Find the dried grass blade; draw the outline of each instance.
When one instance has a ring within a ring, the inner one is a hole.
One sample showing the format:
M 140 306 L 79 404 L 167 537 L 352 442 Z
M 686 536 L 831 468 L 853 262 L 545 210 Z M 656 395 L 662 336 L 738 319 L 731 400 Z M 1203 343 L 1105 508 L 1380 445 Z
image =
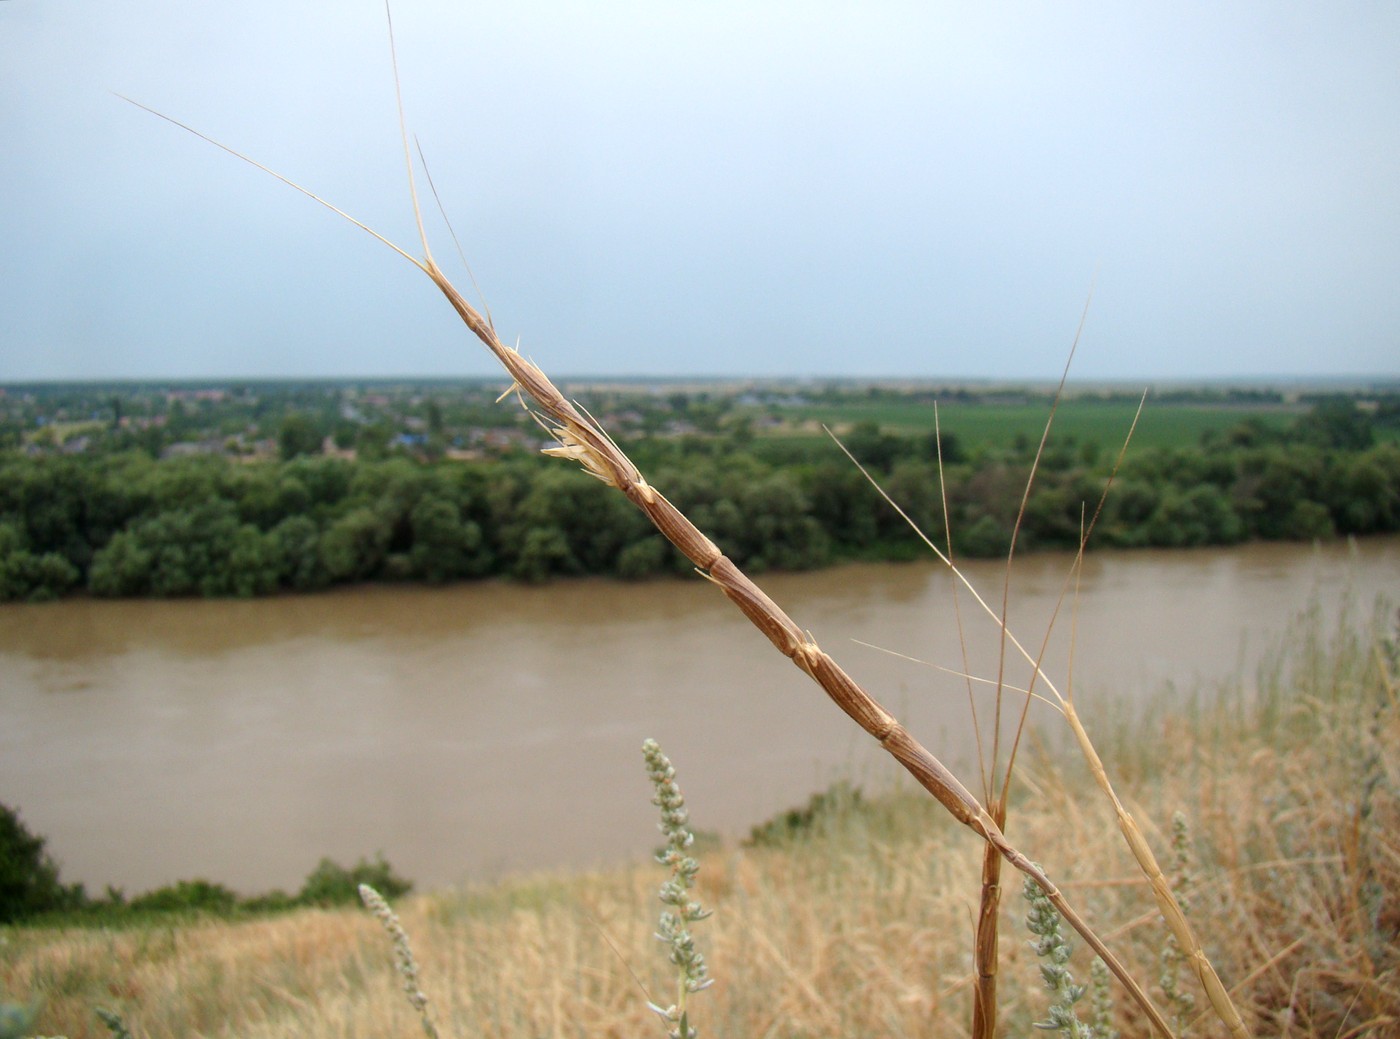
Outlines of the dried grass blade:
M 1215 1013 L 1237 1039 L 1245 1039 L 1249 1034 L 1228 993 L 1181 909 L 1150 846 L 1133 818 L 1117 796 L 1100 758 L 1078 716 L 1072 701 L 1066 700 L 1063 705 L 1065 717 L 1088 763 L 1095 782 L 1111 803 L 1123 838 L 1147 879 L 1162 918 L 1183 949 L 1205 992 Z
M 564 397 L 542 370 L 500 340 L 492 326 L 449 281 L 425 247 L 421 261 L 306 189 L 230 148 L 151 109 L 146 109 L 279 179 L 368 232 L 427 274 L 470 330 L 495 356 L 521 391 L 562 428 L 572 455 L 643 510 L 659 531 L 693 562 L 783 654 L 809 674 L 836 704 L 876 740 L 961 823 L 994 846 L 1011 865 L 1034 880 L 1070 924 L 1109 967 L 1162 1036 L 1173 1037 L 1169 1024 L 1128 970 L 1066 900 L 1047 874 L 1007 840 L 996 822 L 960 781 L 822 650 L 784 612 L 668 500 L 648 485 L 630 459 L 590 420 Z M 418 200 L 413 190 L 414 211 L 421 231 Z M 412 168 L 404 132 L 404 152 Z
M 1173 1035 L 1165 1019 L 1125 967 L 1065 899 L 1046 874 L 1007 841 L 998 824 L 954 775 L 823 651 L 782 610 L 673 505 L 647 485 L 630 459 L 593 423 L 567 401 L 542 371 L 500 342 L 493 330 L 429 259 L 426 271 L 475 335 L 496 355 L 513 379 L 544 412 L 566 427 L 582 449 L 590 452 L 590 465 L 611 475 L 611 483 L 647 514 L 658 530 L 680 550 L 781 650 L 820 685 L 830 698 L 905 767 L 956 819 L 989 841 L 1010 864 L 1036 881 L 1070 924 L 1103 960 L 1164 1036 Z

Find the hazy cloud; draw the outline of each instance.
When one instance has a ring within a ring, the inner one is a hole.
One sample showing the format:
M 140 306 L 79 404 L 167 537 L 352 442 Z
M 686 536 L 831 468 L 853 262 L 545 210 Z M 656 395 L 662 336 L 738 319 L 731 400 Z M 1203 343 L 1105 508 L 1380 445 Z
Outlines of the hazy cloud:
M 498 324 L 552 372 L 587 373 L 1045 377 L 1059 368 L 1092 281 L 1096 289 L 1077 371 L 1083 377 L 1200 377 L 1265 374 L 1400 374 L 1400 6 L 1374 4 L 1153 4 L 519 3 L 488 5 L 402 0 L 393 7 L 407 111 Z M 247 2 L 235 5 L 8 0 L 0 19 L 0 379 L 482 373 L 492 369 L 424 278 L 371 240 L 260 173 L 114 97 L 125 93 L 256 156 L 409 246 L 414 238 L 399 147 L 384 14 L 378 3 Z M 434 220 L 433 248 L 446 263 L 451 239 Z

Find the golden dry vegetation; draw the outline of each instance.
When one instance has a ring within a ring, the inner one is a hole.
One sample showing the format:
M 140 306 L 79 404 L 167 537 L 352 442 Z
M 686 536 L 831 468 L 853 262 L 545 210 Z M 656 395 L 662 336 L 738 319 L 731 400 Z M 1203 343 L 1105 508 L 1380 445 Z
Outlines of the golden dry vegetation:
M 1133 722 L 1085 713 L 1123 798 L 1143 826 L 1165 867 L 1172 859 L 1168 821 L 1182 811 L 1191 842 L 1189 915 L 1253 1035 L 1340 1037 L 1400 1033 L 1400 713 L 1393 676 L 1396 653 L 1380 627 L 1348 622 L 1325 634 L 1315 616 L 1291 632 L 1267 673 L 1221 690 L 1216 706 Z M 967 1035 L 971 1012 L 972 950 L 981 862 L 981 843 L 926 795 L 910 787 L 876 796 L 835 798 L 792 836 L 761 846 L 724 845 L 703 853 L 698 897 L 716 913 L 695 930 L 718 984 L 693 998 L 691 1019 L 703 1036 Z M 137 1036 L 415 1037 L 422 1027 L 399 987 L 385 935 L 368 913 L 312 910 L 241 922 L 157 922 L 119 930 L 12 928 L 0 932 L 0 988 L 12 999 L 42 997 L 41 1034 L 77 1037 L 105 1034 L 93 1007 L 119 1008 Z M 660 867 L 640 864 L 612 873 L 518 878 L 502 884 L 412 896 L 397 907 L 415 949 L 433 1014 L 445 1036 L 663 1036 L 647 1000 L 665 1004 L 670 981 L 655 929 Z M 1007 828 L 1018 844 L 1055 868 L 1062 886 L 1159 1000 L 1164 934 L 1151 895 L 1078 755 L 1040 753 L 1019 767 Z M 1001 1021 L 1004 1034 L 1028 1034 L 1047 1003 L 1025 936 L 1018 876 L 1002 899 Z M 1186 1035 L 1216 1035 L 1221 1030 L 1198 991 Z M 1125 1036 L 1145 1034 L 1145 1021 L 1120 993 L 1115 1023 Z M 1090 967 L 1081 948 L 1071 967 L 1085 981 Z

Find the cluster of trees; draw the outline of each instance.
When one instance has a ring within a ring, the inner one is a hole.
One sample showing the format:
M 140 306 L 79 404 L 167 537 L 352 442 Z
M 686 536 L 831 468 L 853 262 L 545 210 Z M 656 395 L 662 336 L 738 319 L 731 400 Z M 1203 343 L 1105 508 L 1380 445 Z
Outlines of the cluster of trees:
M 1052 443 L 1041 458 L 1034 491 L 1026 505 L 1019 543 L 1025 548 L 1074 548 L 1107 488 L 1109 492 L 1093 533 L 1093 545 L 1119 547 L 1178 547 L 1233 544 L 1249 540 L 1325 540 L 1341 535 L 1363 535 L 1400 531 L 1400 444 L 1378 443 L 1370 418 L 1349 402 L 1326 401 L 1284 431 L 1245 421 L 1223 436 L 1211 436 L 1195 447 L 1158 448 L 1130 453 L 1109 486 L 1114 458 L 1094 444 Z M 1004 455 L 964 459 L 954 444 L 953 464 L 944 445 L 944 481 L 954 549 L 963 555 L 994 556 L 1007 551 L 1034 447 L 1028 444 Z M 923 531 L 944 530 L 937 466 L 899 453 L 894 454 L 882 483 Z
M 16 810 L 0 803 L 0 925 L 56 915 L 71 918 L 110 920 L 121 916 L 176 912 L 201 912 L 229 915 L 242 912 L 266 912 L 300 907 L 341 905 L 357 901 L 359 884 L 368 884 L 390 899 L 411 891 L 412 883 L 397 875 L 382 855 L 347 868 L 325 857 L 308 876 L 296 894 L 275 891 L 245 898 L 223 885 L 203 879 L 181 881 L 129 898 L 119 889 L 109 888 L 102 898 L 91 898 L 81 884 L 62 884 L 57 865 L 45 849 L 46 839 L 29 831 Z
M 165 460 L 134 453 L 94 459 L 10 455 L 0 460 L 0 599 L 49 598 L 82 589 L 99 596 L 252 596 L 363 581 L 443 582 L 497 575 L 538 582 L 557 575 L 606 574 L 632 579 L 690 569 L 621 495 L 554 460 L 523 457 L 490 462 L 425 464 L 404 458 L 353 462 L 312 456 L 248 466 L 220 458 Z M 1247 423 L 1194 447 L 1133 453 L 1119 472 L 1095 533 L 1097 544 L 1134 547 L 1227 544 L 1249 539 L 1309 539 L 1400 530 L 1400 445 L 1376 442 L 1368 417 L 1351 406 L 1327 403 L 1283 432 Z M 904 522 L 840 455 L 782 457 L 782 438 L 692 438 L 640 449 L 647 476 L 740 564 L 753 570 L 809 568 L 848 558 L 899 558 L 920 551 Z M 895 436 L 866 425 L 848 437 L 848 445 L 923 530 L 940 537 L 945 494 L 955 552 L 970 556 L 1000 555 L 1009 544 L 1034 446 L 969 455 L 955 442 Z M 1026 548 L 1072 547 L 1106 487 L 1113 460 L 1094 443 L 1062 442 L 1046 451 L 1022 525 L 1021 544 Z

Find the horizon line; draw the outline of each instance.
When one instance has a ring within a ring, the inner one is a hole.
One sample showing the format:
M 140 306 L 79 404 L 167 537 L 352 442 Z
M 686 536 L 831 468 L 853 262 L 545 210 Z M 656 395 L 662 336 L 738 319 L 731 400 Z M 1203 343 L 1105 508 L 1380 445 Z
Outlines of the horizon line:
M 1023 378 L 998 376 L 944 375 L 870 375 L 842 374 L 768 375 L 705 373 L 677 374 L 622 374 L 576 373 L 553 376 L 555 382 L 588 385 L 619 383 L 643 385 L 700 383 L 741 384 L 814 384 L 940 386 L 973 385 L 991 387 L 1055 386 L 1059 378 L 1048 376 Z M 102 377 L 51 377 L 0 379 L 0 389 L 59 386 L 214 385 L 311 383 L 338 384 L 494 383 L 508 377 L 503 374 L 399 374 L 243 375 L 149 375 Z M 1400 387 L 1400 373 L 1205 375 L 1070 377 L 1065 384 L 1078 387 L 1237 387 L 1253 388 L 1282 385 L 1294 388 L 1311 385 L 1346 386 L 1370 388 Z

